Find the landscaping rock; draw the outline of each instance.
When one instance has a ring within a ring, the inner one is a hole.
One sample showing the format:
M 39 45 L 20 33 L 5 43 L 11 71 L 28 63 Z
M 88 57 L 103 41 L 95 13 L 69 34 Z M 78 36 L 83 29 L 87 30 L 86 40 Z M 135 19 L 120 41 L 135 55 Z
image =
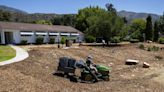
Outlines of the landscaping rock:
M 150 64 L 146 62 L 143 63 L 143 68 L 149 68 L 150 66 Z
M 114 65 L 113 63 L 109 63 L 108 66 L 110 67 Z
M 127 65 L 135 65 L 139 63 L 139 60 L 127 59 L 125 63 Z

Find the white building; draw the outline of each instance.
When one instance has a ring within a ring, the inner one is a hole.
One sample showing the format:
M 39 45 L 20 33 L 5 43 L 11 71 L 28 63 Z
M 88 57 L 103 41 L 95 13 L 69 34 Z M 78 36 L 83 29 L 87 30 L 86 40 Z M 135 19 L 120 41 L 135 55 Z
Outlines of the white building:
M 83 39 L 83 33 L 76 29 L 72 27 L 68 26 L 52 25 L 33 24 L 26 23 L 22 23 L 6 22 L 0 22 L 0 44 L 19 44 L 22 40 L 26 40 L 29 43 L 35 43 L 37 37 L 40 36 L 44 38 L 44 43 L 48 43 L 50 38 L 55 38 L 55 42 L 59 42 L 61 38 L 63 36 L 71 38 L 77 42 L 82 41 Z

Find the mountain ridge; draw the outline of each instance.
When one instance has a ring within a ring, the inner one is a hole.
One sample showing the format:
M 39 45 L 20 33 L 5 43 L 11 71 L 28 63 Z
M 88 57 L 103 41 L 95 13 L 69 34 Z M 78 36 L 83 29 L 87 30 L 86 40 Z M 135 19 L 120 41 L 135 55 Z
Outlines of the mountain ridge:
M 4 5 L 0 5 L 0 10 L 6 11 L 12 13 L 19 13 L 28 14 L 28 13 L 22 10 L 10 7 Z
M 161 18 L 159 17 L 162 15 L 159 15 L 151 13 L 142 13 L 144 12 L 140 13 L 134 12 L 122 10 L 123 11 L 119 11 L 118 14 L 118 15 L 122 17 L 126 17 L 128 19 L 126 20 L 131 20 L 139 18 L 144 19 L 146 19 L 148 15 L 151 15 L 153 22 Z
M 43 20 L 41 19 L 46 20 L 50 20 L 57 16 L 61 16 L 65 14 L 48 13 L 29 13 L 25 11 L 18 9 L 10 7 L 4 5 L 0 5 L 0 10 L 7 11 L 5 12 L 9 12 L 11 13 L 13 18 L 18 18 L 21 16 L 22 18 L 23 16 L 23 19 L 19 21 L 22 21 L 27 20 L 31 18 L 32 19 L 28 21 L 37 20 Z M 133 20 L 134 19 L 140 18 L 142 19 L 146 19 L 148 15 L 151 15 L 152 19 L 153 22 L 159 19 L 160 17 L 160 15 L 151 13 L 139 13 L 130 11 L 122 10 L 123 11 L 119 11 L 117 14 L 122 17 L 126 17 L 126 18 L 129 22 Z M 15 19 L 11 19 L 13 20 Z

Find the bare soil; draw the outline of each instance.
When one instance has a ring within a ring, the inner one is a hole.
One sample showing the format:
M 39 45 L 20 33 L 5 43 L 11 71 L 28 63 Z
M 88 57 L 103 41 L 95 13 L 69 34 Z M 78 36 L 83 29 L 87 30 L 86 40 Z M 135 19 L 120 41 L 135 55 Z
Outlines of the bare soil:
M 138 46 L 140 44 L 127 44 L 129 45 L 124 45 L 112 47 L 105 47 L 105 48 L 97 46 L 97 47 L 86 46 L 82 46 L 78 48 L 60 49 L 53 45 L 33 46 L 21 46 L 28 50 L 30 57 L 25 60 L 24 61 L 0 67 L 0 92 L 164 92 L 164 79 L 163 81 L 164 71 L 161 69 L 164 69 L 164 59 L 159 60 L 154 57 L 156 56 L 160 56 L 164 58 L 164 50 L 153 52 L 148 51 L 139 49 Z M 77 59 L 77 60 L 81 59 L 85 59 L 89 54 L 93 55 L 94 59 L 94 63 L 100 64 L 108 66 L 110 65 L 112 68 L 110 81 L 106 82 L 102 81 L 97 83 L 90 84 L 84 83 L 77 83 L 71 82 L 66 78 L 58 77 L 53 75 L 57 67 L 59 57 L 64 56 L 69 56 Z M 137 65 L 133 65 L 131 66 L 125 65 L 125 59 L 136 59 L 141 62 Z M 147 62 L 152 66 L 149 68 L 142 68 L 143 62 Z M 162 46 L 164 45 L 159 45 Z

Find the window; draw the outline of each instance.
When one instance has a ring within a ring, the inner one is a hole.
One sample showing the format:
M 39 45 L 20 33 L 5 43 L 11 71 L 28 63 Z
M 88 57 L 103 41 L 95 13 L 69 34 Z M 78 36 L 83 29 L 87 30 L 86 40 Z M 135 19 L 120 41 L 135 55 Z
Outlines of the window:
M 49 36 L 55 36 L 59 35 L 59 33 L 51 32 L 50 31 Z
M 30 36 L 34 34 L 35 33 L 28 31 L 30 32 L 22 31 L 20 33 L 21 36 Z
M 79 34 L 77 33 L 71 33 L 71 36 L 79 36 Z
M 37 34 L 35 35 L 40 36 L 46 36 L 47 34 L 47 32 L 42 32 L 39 31 L 35 33 Z
M 61 36 L 70 36 L 70 33 L 61 33 Z

